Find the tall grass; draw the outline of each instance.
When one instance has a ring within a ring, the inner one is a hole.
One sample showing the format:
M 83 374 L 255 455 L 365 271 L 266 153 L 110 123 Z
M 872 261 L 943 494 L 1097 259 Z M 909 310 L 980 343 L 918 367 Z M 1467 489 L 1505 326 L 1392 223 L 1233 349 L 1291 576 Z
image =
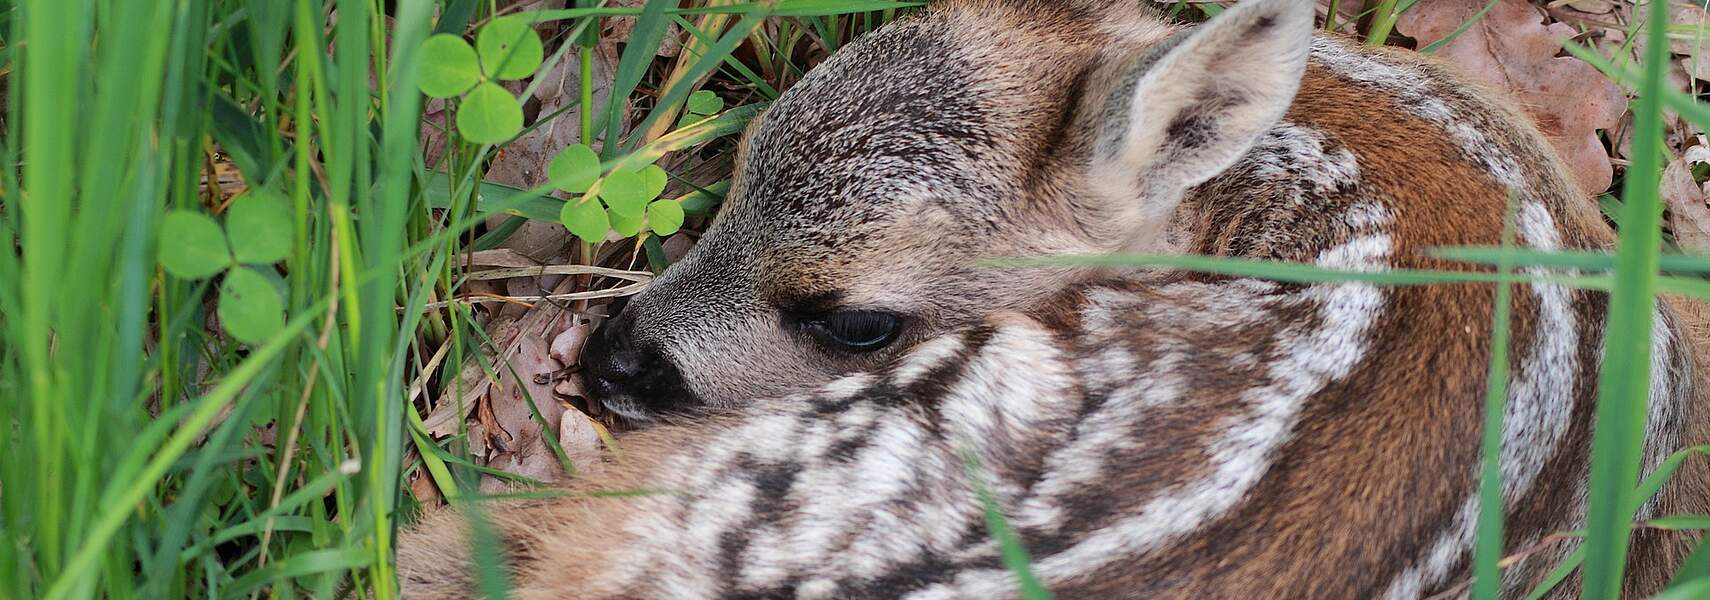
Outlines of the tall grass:
M 478 354 L 483 338 L 462 304 L 428 312 L 425 305 L 454 296 L 459 257 L 477 242 L 471 233 L 488 214 L 530 214 L 554 220 L 557 202 L 538 191 L 478 185 L 499 147 L 452 142 L 442 162 L 424 164 L 418 142 L 423 102 L 416 85 L 421 41 L 434 32 L 464 33 L 493 16 L 494 3 L 475 0 L 212 0 L 185 2 L 114 0 L 30 0 L 0 3 L 0 75 L 6 102 L 0 157 L 0 331 L 0 598 L 396 596 L 391 556 L 397 529 L 415 508 L 403 475 L 423 468 L 449 498 L 469 491 L 473 464 L 459 440 L 435 441 L 422 430 L 416 392 L 449 386 L 457 371 L 432 368 Z M 763 100 L 802 70 L 797 51 L 814 42 L 806 27 L 833 45 L 869 26 L 903 5 L 895 2 L 706 2 L 687 5 L 654 0 L 637 10 L 580 1 L 571 11 L 534 16 L 580 37 L 553 59 L 577 61 L 585 91 L 593 88 L 590 45 L 603 19 L 642 13 L 619 68 L 622 102 L 596 107 L 589 92 L 578 100 L 585 138 L 601 139 L 609 160 L 646 160 L 729 136 L 756 110 L 742 106 L 696 127 L 666 135 L 684 98 L 716 73 L 738 99 Z M 249 267 L 277 287 L 287 320 L 274 336 L 246 345 L 221 332 L 220 277 L 181 280 L 159 267 L 156 254 L 187 241 L 158 234 L 168 211 L 188 211 L 223 219 L 235 187 L 276 192 L 288 203 L 289 256 L 277 264 Z M 668 83 L 651 49 L 674 22 L 703 41 Z M 767 50 L 764 76 L 729 58 L 737 44 L 747 39 Z M 775 12 L 790 19 L 765 30 L 756 26 Z M 503 227 L 480 240 L 487 248 L 503 239 Z M 695 196 L 703 213 L 717 194 Z
M 461 437 L 435 441 L 421 425 L 420 396 L 455 389 L 458 366 L 488 343 L 466 305 L 453 303 L 463 253 L 503 241 L 506 226 L 474 235 L 488 214 L 556 220 L 560 203 L 542 189 L 518 190 L 482 181 L 502 146 L 451 142 L 442 161 L 424 163 L 418 141 L 423 103 L 416 86 L 421 41 L 435 32 L 462 34 L 491 18 L 495 3 L 478 0 L 27 0 L 0 3 L 0 92 L 6 97 L 0 139 L 0 410 L 0 598 L 396 596 L 391 563 L 396 530 L 416 508 L 403 477 L 420 471 L 450 500 L 473 497 L 477 470 Z M 904 5 L 895 2 L 794 0 L 776 2 L 651 0 L 633 9 L 591 1 L 528 16 L 572 39 L 547 61 L 575 61 L 582 87 L 577 128 L 610 165 L 643 165 L 674 151 L 728 152 L 728 137 L 807 67 L 802 57 L 828 51 L 895 16 Z M 1182 257 L 1104 259 L 1299 281 L 1357 279 L 1397 285 L 1548 280 L 1613 290 L 1609 354 L 1599 405 L 1591 518 L 1583 553 L 1587 597 L 1612 597 L 1634 509 L 1687 456 L 1679 454 L 1641 483 L 1636 481 L 1653 298 L 1657 290 L 1710 298 L 1710 286 L 1690 273 L 1710 272 L 1710 260 L 1656 256 L 1656 156 L 1639 153 L 1625 180 L 1621 251 L 1615 257 L 1497 250 L 1444 251 L 1448 257 L 1504 266 L 1499 272 L 1333 273 L 1313 267 Z M 159 251 L 187 241 L 158 234 L 165 214 L 182 210 L 223 219 L 235 186 L 277 192 L 289 205 L 289 254 L 281 263 L 251 268 L 275 286 L 286 309 L 276 335 L 246 345 L 221 332 L 220 278 L 180 279 L 158 266 Z M 1659 148 L 1661 105 L 1710 126 L 1710 110 L 1664 88 L 1655 49 L 1640 76 L 1600 62 L 1617 79 L 1639 84 L 1639 148 Z M 594 103 L 593 48 L 602 20 L 633 16 L 636 28 L 617 63 L 612 104 Z M 684 100 L 712 79 L 737 106 L 697 125 L 678 127 Z M 1710 550 L 1701 547 L 1675 584 L 1683 591 L 1710 586 Z M 691 213 L 711 211 L 727 181 L 696 182 L 685 200 Z M 1479 575 L 1493 573 L 1500 522 L 1481 523 Z M 688 47 L 677 59 L 659 59 L 653 51 L 672 24 L 688 32 Z M 1591 276 L 1504 275 L 1525 266 L 1579 269 Z M 502 571 L 489 564 L 483 585 L 494 595 L 504 594 Z M 654 268 L 665 262 L 656 237 L 639 241 Z M 1382 3 L 1384 30 L 1409 3 Z M 1491 376 L 1494 399 L 1505 376 Z M 1008 531 L 994 510 L 993 530 Z
M 426 265 L 444 260 L 444 252 L 406 255 L 408 222 L 427 218 L 421 195 L 413 189 L 419 104 L 413 81 L 413 53 L 429 26 L 430 3 L 404 0 L 388 12 L 368 0 L 192 3 L 56 0 L 11 6 L 6 157 L 4 211 L 17 251 L 0 253 L 5 333 L 0 438 L 5 544 L 0 544 L 0 583 L 11 597 L 175 597 L 305 593 L 329 595 L 353 584 L 391 598 L 390 541 L 395 522 L 406 357 L 416 319 L 397 317 L 396 305 L 421 298 L 433 283 Z M 229 155 L 248 187 L 289 193 L 295 212 L 293 253 L 282 266 L 263 270 L 281 289 L 291 320 L 273 339 L 250 347 L 215 333 L 207 281 L 178 280 L 156 267 L 157 247 L 184 241 L 157 238 L 156 226 L 167 209 L 223 212 L 214 152 Z M 330 37 L 321 27 L 330 8 L 340 14 Z M 262 443 L 263 432 L 295 444 Z M 371 68 L 383 84 L 369 86 Z
M 1635 114 L 1635 152 L 1625 178 L 1619 237 L 1604 348 L 1604 361 L 1598 384 L 1595 434 L 1593 439 L 1584 592 L 1587 597 L 1615 597 L 1620 591 L 1634 509 L 1632 499 L 1644 442 L 1651 372 L 1651 341 L 1659 251 L 1661 241 L 1659 188 L 1663 134 L 1660 90 L 1666 85 L 1668 43 L 1648 44 Z M 1653 2 L 1647 27 L 1654 39 L 1664 39 L 1669 22 L 1667 2 Z

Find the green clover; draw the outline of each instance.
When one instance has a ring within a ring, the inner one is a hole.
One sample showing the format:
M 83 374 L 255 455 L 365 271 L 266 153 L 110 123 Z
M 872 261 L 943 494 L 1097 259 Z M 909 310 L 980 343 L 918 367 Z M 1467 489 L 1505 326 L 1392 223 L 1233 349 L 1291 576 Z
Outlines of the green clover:
M 159 262 L 166 272 L 176 277 L 191 280 L 203 279 L 224 273 L 216 312 L 224 329 L 236 340 L 253 345 L 265 341 L 283 328 L 285 308 L 280 288 L 260 270 L 285 259 L 290 253 L 293 222 L 284 196 L 271 190 L 255 189 L 236 197 L 227 212 L 224 227 L 205 214 L 188 210 L 173 210 L 164 217 L 159 230 Z
M 677 128 L 682 128 L 709 118 L 722 110 L 725 104 L 724 100 L 715 93 L 709 90 L 698 90 L 691 94 L 687 100 L 685 113 L 678 121 Z
M 582 196 L 566 202 L 560 211 L 560 222 L 576 237 L 588 243 L 604 242 L 608 232 L 614 231 L 625 237 L 635 236 L 645 230 L 661 236 L 673 234 L 683 226 L 684 210 L 678 201 L 659 198 L 668 185 L 668 172 L 656 165 L 649 165 L 637 171 L 617 170 L 602 174 L 603 168 L 596 153 L 586 145 L 577 144 L 564 148 L 548 164 L 548 175 L 554 187 L 565 192 Z
M 450 34 L 438 34 L 427 39 L 422 46 L 422 63 L 418 86 L 425 95 L 441 99 L 461 98 L 456 128 L 467 141 L 479 144 L 497 144 L 518 135 L 523 125 L 523 116 L 518 99 L 496 82 L 526 78 L 539 67 L 543 59 L 543 44 L 529 21 L 523 17 L 511 16 L 491 20 L 477 33 L 475 46 L 471 47 L 462 37 Z

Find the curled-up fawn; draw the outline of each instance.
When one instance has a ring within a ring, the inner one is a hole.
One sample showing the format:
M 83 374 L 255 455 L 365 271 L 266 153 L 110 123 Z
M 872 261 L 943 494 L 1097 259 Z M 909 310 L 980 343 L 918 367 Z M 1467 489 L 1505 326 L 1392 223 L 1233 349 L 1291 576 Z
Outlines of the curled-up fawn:
M 1511 203 L 1517 244 L 1536 250 L 1607 250 L 1614 236 L 1534 128 L 1507 103 L 1421 56 L 1314 34 L 1309 0 L 1247 0 L 1199 27 L 1179 28 L 1127 1 L 947 0 L 850 43 L 789 90 L 746 133 L 729 199 L 702 242 L 602 328 L 582 356 L 590 387 L 610 410 L 657 425 L 625 438 L 626 457 L 573 490 L 641 489 L 651 494 L 486 504 L 522 598 L 1006 598 L 1020 593 L 986 521 L 989 505 L 1015 533 L 1039 582 L 1062 598 L 1416 598 L 1449 590 L 1469 576 L 1494 285 L 1471 284 L 1389 287 L 1354 281 L 1300 284 L 1162 270 L 1116 271 L 1086 267 L 992 268 L 986 258 L 1123 252 L 1182 253 L 1302 262 L 1344 270 L 1469 269 L 1425 255 L 1427 247 L 1499 244 Z M 1511 370 L 1501 463 L 1508 551 L 1531 547 L 1549 533 L 1581 527 L 1607 296 L 1540 280 L 1514 287 Z M 1696 311 L 1665 301 L 1656 310 L 1645 466 L 1706 437 L 1705 389 Z M 470 558 L 461 516 L 442 510 L 401 539 L 400 570 L 406 595 L 425 598 L 470 594 Z M 1689 534 L 1637 531 L 1626 585 L 1632 594 L 1658 591 L 1693 542 Z M 1706 473 L 1692 463 L 1640 515 L 1705 511 Z M 1507 591 L 1529 590 L 1577 544 L 1569 540 L 1529 554 L 1503 571 Z

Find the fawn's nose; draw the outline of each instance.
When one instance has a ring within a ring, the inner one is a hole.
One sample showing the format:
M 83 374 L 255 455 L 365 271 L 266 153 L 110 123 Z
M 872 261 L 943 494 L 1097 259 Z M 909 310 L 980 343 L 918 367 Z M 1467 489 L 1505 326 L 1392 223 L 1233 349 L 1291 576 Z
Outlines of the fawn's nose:
M 611 387 L 638 379 L 648 371 L 656 368 L 657 358 L 653 353 L 638 350 L 628 334 L 626 324 L 621 320 L 614 320 L 599 328 L 594 337 L 583 349 L 581 361 L 585 374 L 594 381 L 597 387 Z
M 628 315 L 620 313 L 599 328 L 584 347 L 579 360 L 587 393 L 604 406 L 625 417 L 643 419 L 662 413 L 684 408 L 698 403 L 694 395 L 688 392 L 678 368 L 665 354 L 635 335 L 635 320 Z

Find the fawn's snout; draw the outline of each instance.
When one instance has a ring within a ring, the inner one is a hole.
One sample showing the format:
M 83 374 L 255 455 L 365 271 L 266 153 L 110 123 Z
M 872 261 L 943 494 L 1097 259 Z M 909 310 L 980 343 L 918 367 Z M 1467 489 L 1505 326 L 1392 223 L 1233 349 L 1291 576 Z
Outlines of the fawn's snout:
M 669 358 L 652 345 L 639 340 L 634 334 L 634 319 L 627 314 L 620 313 L 604 324 L 592 335 L 579 358 L 587 391 L 606 408 L 626 418 L 644 420 L 665 413 L 678 411 L 699 404 L 683 384 L 681 373 Z

